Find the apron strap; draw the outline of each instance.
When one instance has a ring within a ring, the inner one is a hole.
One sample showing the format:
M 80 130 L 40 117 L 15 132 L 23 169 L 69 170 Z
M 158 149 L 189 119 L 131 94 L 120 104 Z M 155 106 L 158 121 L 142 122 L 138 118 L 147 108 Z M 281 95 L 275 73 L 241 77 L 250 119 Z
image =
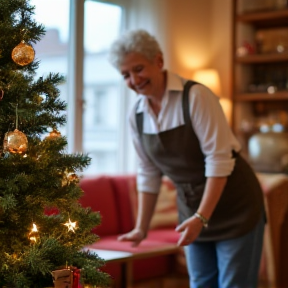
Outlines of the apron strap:
M 143 130 L 143 112 L 139 113 L 135 112 L 136 122 L 138 132 L 140 136 L 142 136 Z M 137 111 L 138 105 L 139 107 L 140 100 L 141 99 L 139 99 L 136 105 L 136 107 L 135 111 Z
M 189 108 L 189 92 L 191 87 L 196 84 L 200 84 L 199 83 L 191 80 L 189 80 L 185 83 L 184 87 L 182 99 L 182 105 L 183 111 L 184 123 L 186 124 L 190 124 L 192 128 L 192 126 Z

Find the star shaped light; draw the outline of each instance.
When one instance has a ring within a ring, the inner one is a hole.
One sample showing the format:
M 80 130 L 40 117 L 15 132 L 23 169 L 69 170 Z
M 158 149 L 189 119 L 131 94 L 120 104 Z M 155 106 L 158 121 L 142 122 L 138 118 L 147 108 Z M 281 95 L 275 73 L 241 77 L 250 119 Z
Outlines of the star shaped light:
M 76 225 L 78 223 L 76 222 L 71 222 L 71 221 L 69 217 L 69 222 L 67 222 L 64 224 L 63 225 L 67 226 L 68 230 L 68 232 L 71 231 L 75 233 L 75 229 L 77 229 Z
M 29 237 L 30 241 L 35 242 L 33 243 L 37 242 L 37 238 L 39 237 L 38 233 L 38 229 L 35 223 L 33 223 L 33 225 L 31 226 L 33 226 L 30 233 L 29 232 Z

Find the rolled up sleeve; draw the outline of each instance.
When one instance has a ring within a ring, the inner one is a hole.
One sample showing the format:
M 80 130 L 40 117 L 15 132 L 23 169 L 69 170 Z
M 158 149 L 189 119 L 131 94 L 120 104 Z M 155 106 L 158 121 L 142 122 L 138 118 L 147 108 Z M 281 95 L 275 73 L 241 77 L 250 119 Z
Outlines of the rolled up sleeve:
M 138 132 L 135 119 L 135 109 L 131 114 L 129 118 L 129 124 L 131 132 L 133 144 L 137 155 L 138 166 L 137 175 L 137 187 L 139 192 L 159 193 L 162 177 L 162 173 L 153 163 L 145 152 L 141 143 Z

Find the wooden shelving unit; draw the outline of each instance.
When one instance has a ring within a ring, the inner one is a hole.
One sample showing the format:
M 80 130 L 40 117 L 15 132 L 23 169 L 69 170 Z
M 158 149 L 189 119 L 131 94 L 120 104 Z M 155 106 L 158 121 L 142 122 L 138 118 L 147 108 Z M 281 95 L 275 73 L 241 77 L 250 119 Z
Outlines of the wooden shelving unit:
M 247 102 L 258 101 L 283 101 L 283 100 L 287 101 L 288 99 L 288 91 L 279 91 L 281 92 L 276 92 L 272 94 L 266 93 L 244 93 L 236 95 L 234 95 L 234 101 L 240 102 L 243 101 Z
M 244 22 L 253 23 L 258 26 L 264 25 L 265 26 L 282 25 L 286 23 L 287 26 L 288 22 L 288 9 L 279 9 L 281 10 L 262 11 L 237 14 L 236 17 L 236 21 L 239 22 Z
M 241 57 L 236 57 L 235 60 L 236 63 L 245 63 L 249 64 L 262 63 L 274 63 L 279 62 L 288 61 L 288 53 L 277 53 L 279 54 L 273 53 L 269 53 L 271 54 L 257 54 L 249 55 Z
M 288 1 L 274 0 L 232 0 L 233 9 L 232 66 L 231 72 L 232 78 L 233 119 L 232 124 L 235 134 L 242 145 L 243 154 L 249 160 L 248 146 L 250 137 L 258 133 L 261 127 L 270 128 L 273 132 L 273 127 L 284 127 L 284 131 L 288 132 Z M 287 254 L 285 249 L 288 235 L 286 227 L 288 222 L 287 211 L 282 214 L 281 223 L 274 225 L 279 217 L 279 207 L 285 207 L 287 197 L 281 198 L 281 193 L 278 189 L 267 195 L 267 205 L 268 224 L 267 231 L 271 232 L 270 238 L 266 238 L 265 250 L 270 252 L 265 254 L 272 257 L 266 261 L 268 274 L 265 284 L 269 287 L 281 288 L 288 287 L 288 267 Z M 277 133 L 269 133 L 269 138 L 265 138 L 269 143 L 273 143 L 273 152 L 277 151 L 278 143 L 274 138 Z M 282 191 L 282 196 L 287 195 L 284 191 L 288 192 L 286 183 Z M 273 244 L 268 246 L 268 242 Z M 275 205 L 271 205 L 272 201 Z
M 283 115 L 287 115 L 287 123 L 282 123 L 288 129 L 288 7 L 273 7 L 262 9 L 259 7 L 256 11 L 246 9 L 245 5 L 251 6 L 255 0 L 233 0 L 233 28 L 232 47 L 233 51 L 231 72 L 232 76 L 233 117 L 232 122 L 234 132 L 240 141 L 243 147 L 243 151 L 247 153 L 247 148 L 249 137 L 259 128 L 260 122 L 263 123 L 267 118 L 267 122 L 280 121 L 285 122 Z M 287 35 L 283 37 L 284 46 L 280 38 L 278 43 L 269 43 L 270 46 L 275 44 L 275 50 L 271 51 L 263 51 L 265 47 L 258 45 L 265 43 L 259 42 L 259 33 L 264 36 L 267 31 L 273 31 L 287 29 Z M 249 44 L 255 50 L 239 54 L 238 52 L 240 47 L 245 47 L 243 43 Z M 280 52 L 277 45 L 282 45 Z

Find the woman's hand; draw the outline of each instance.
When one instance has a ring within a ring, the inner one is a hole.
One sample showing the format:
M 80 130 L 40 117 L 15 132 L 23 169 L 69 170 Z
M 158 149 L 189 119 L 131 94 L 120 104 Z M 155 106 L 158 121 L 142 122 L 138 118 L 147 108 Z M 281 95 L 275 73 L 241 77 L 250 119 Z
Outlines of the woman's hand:
M 193 216 L 183 222 L 183 223 L 178 226 L 177 226 L 175 230 L 178 232 L 182 232 L 177 244 L 179 246 L 184 246 L 194 242 L 200 233 L 203 227 L 203 223 L 197 217 Z
M 204 193 L 200 204 L 197 211 L 202 215 L 204 215 L 206 219 L 210 218 L 223 192 L 223 190 L 227 182 L 227 176 L 223 177 L 208 177 L 206 183 Z M 178 232 L 182 232 L 182 234 L 178 241 L 178 245 L 181 246 L 187 245 L 191 243 L 196 240 L 202 229 L 203 224 L 199 218 L 192 216 L 186 220 L 174 230 Z
M 132 247 L 135 247 L 139 245 L 142 240 L 146 238 L 146 233 L 144 231 L 135 228 L 131 231 L 125 234 L 119 236 L 118 239 L 120 241 L 131 241 L 132 243 Z
M 120 241 L 128 241 L 132 242 L 132 247 L 135 247 L 139 245 L 142 240 L 146 238 L 148 230 L 149 230 L 149 224 L 153 214 L 155 207 L 158 195 L 158 193 L 143 192 L 139 192 L 141 193 L 138 193 L 138 212 L 136 224 L 134 229 L 131 231 L 125 234 L 119 236 L 118 239 Z

